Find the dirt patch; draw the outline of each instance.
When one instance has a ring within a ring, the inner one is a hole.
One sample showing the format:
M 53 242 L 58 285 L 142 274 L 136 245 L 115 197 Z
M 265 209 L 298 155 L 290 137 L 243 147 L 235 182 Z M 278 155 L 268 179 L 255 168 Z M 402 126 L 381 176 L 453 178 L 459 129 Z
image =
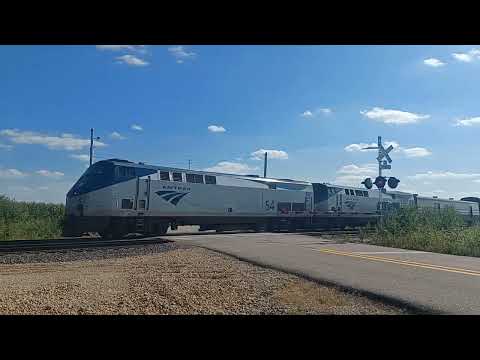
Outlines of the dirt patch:
M 221 254 L 204 249 L 184 247 L 156 253 L 101 259 L 46 263 L 10 264 L 0 264 L 0 314 L 399 314 L 405 311 L 363 297 L 345 293 L 333 288 L 325 287 L 292 275 L 252 265 Z

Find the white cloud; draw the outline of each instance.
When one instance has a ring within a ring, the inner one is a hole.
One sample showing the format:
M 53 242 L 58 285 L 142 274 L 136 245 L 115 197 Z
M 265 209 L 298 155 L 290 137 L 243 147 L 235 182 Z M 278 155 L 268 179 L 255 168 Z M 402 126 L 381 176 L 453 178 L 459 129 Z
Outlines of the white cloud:
M 473 49 L 469 51 L 469 54 L 472 56 L 476 56 L 474 57 L 480 58 L 480 50 L 478 49 Z
M 272 150 L 260 149 L 256 151 L 251 153 L 251 159 L 256 160 L 263 160 L 265 152 L 269 154 L 267 155 L 268 159 L 281 159 L 283 160 L 288 159 L 288 155 L 285 151 L 279 150 Z
M 409 148 L 403 149 L 404 154 L 405 152 L 406 157 L 412 158 L 413 157 L 424 157 L 428 156 L 432 154 L 428 149 L 420 147 L 415 147 L 413 148 Z
M 16 169 L 4 169 L 0 168 L 0 179 L 16 179 L 25 177 L 29 174 L 25 173 L 24 173 Z
M 473 49 L 466 53 L 452 53 L 452 56 L 457 60 L 461 62 L 465 62 L 469 63 L 474 61 L 480 59 L 480 50 L 478 49 Z
M 474 61 L 475 60 L 480 59 L 480 50 L 478 49 L 473 49 L 466 53 L 452 53 L 452 56 L 457 60 L 461 62 L 465 62 L 469 63 Z
M 137 131 L 143 131 L 143 127 L 139 125 L 135 124 L 133 124 L 132 126 L 131 124 L 131 129 Z
M 361 182 L 367 177 L 371 177 L 376 175 L 378 171 L 378 164 L 365 164 L 360 166 L 353 164 L 342 166 L 337 172 L 338 175 L 334 181 L 334 183 L 344 185 L 357 186 L 361 186 Z
M 426 119 L 430 117 L 430 115 L 424 115 L 412 113 L 404 111 L 384 109 L 379 107 L 375 107 L 370 110 L 361 111 L 360 113 L 366 117 L 373 120 L 382 122 L 386 124 L 395 124 L 399 125 L 417 123 L 422 119 Z
M 403 155 L 409 158 L 416 157 L 423 157 L 428 156 L 432 154 L 428 149 L 422 147 L 418 147 L 406 148 L 400 146 L 398 142 L 394 141 L 387 141 L 384 143 L 384 147 L 387 148 L 391 145 L 393 146 L 392 152 L 398 154 Z M 370 147 L 375 147 L 378 145 L 375 143 L 369 143 L 371 144 L 363 143 L 356 143 L 348 145 L 344 149 L 345 151 L 350 152 L 354 152 L 367 151 L 374 152 L 379 151 L 375 149 L 363 150 L 363 148 Z
M 9 151 L 13 149 L 13 146 L 11 145 L 4 144 L 0 143 L 0 149 L 3 149 Z
M 308 118 L 313 118 L 321 114 L 322 115 L 330 115 L 332 112 L 332 110 L 328 108 L 319 108 L 313 111 L 307 110 L 300 114 L 301 117 Z
M 131 66 L 146 66 L 150 63 L 137 57 L 133 55 L 127 54 L 129 55 L 125 55 L 117 57 L 115 58 L 117 59 L 119 63 L 124 63 Z
M 145 46 L 143 45 L 96 45 L 96 48 L 99 50 L 121 51 L 125 50 L 132 51 L 142 50 Z
M 309 110 L 304 111 L 301 115 L 301 116 L 306 118 L 313 117 L 313 115 L 311 111 Z
M 224 173 L 232 173 L 246 175 L 244 174 L 249 174 L 254 171 L 258 170 L 258 167 L 253 167 L 253 168 L 246 164 L 242 163 L 231 162 L 225 161 L 223 161 L 212 167 L 206 168 L 205 167 L 204 171 Z
M 110 137 L 111 138 L 116 140 L 120 140 L 127 139 L 119 133 L 115 131 L 113 132 L 109 135 Z
M 360 166 L 353 164 L 342 166 L 337 172 L 338 174 L 359 175 L 368 175 L 375 174 L 378 170 L 378 165 L 373 163 L 369 164 L 365 164 Z
M 70 157 L 81 161 L 84 162 L 89 162 L 90 158 L 89 155 L 85 154 L 71 154 Z
M 11 141 L 18 144 L 33 144 L 46 146 L 48 148 L 54 150 L 60 149 L 61 150 L 74 151 L 83 149 L 90 146 L 90 139 L 83 139 L 75 137 L 71 134 L 63 134 L 59 137 L 42 134 L 28 131 L 20 131 L 17 129 L 6 129 L 0 131 L 0 135 L 5 136 Z M 95 141 L 95 145 L 98 147 L 103 147 L 107 145 L 99 141 Z
M 54 178 L 59 178 L 64 176 L 64 173 L 56 171 L 43 170 L 40 170 L 36 171 L 37 174 L 45 177 Z
M 398 151 L 400 151 L 404 148 L 401 148 L 398 142 L 394 141 L 385 141 L 384 143 L 384 147 L 387 148 L 391 145 L 392 147 L 393 145 L 393 152 Z
M 473 117 L 471 118 L 462 119 L 456 120 L 456 122 L 452 125 L 457 126 L 463 126 L 468 127 L 476 125 L 480 125 L 480 117 Z
M 9 191 L 10 190 L 26 192 L 30 192 L 34 190 L 34 189 L 28 186 L 18 185 L 14 185 L 12 186 L 8 186 Z
M 73 184 L 71 181 L 55 181 L 54 184 L 28 184 L 28 186 L 20 185 L 18 181 L 10 180 L 10 183 L 2 185 L 2 193 L 4 192 L 6 196 L 12 199 L 16 199 L 18 201 L 30 201 L 39 202 L 56 203 L 58 204 L 65 203 L 65 195 Z
M 184 62 L 186 60 L 195 58 L 197 54 L 193 52 L 189 52 L 182 46 L 174 46 L 176 47 L 172 47 L 168 48 L 169 53 L 174 57 L 176 58 L 176 62 L 180 64 Z
M 440 67 L 446 65 L 445 63 L 438 59 L 434 58 L 428 58 L 430 59 L 425 59 L 424 62 L 425 65 L 433 67 Z
M 348 152 L 352 152 L 363 151 L 361 150 L 367 147 L 375 147 L 378 145 L 375 143 L 369 143 L 371 144 L 363 143 L 353 143 L 355 144 L 351 144 L 345 147 L 344 150 Z M 368 150 L 362 150 L 365 151 L 379 151 L 375 149 L 370 149 Z
M 473 61 L 473 57 L 470 55 L 466 53 L 453 53 L 452 56 L 457 60 L 463 62 L 471 62 Z
M 408 176 L 409 179 L 416 180 L 458 180 L 471 179 L 480 178 L 480 173 L 456 173 L 448 171 L 443 172 L 439 171 L 429 171 L 425 173 L 419 173 L 412 176 Z
M 211 125 L 207 127 L 210 132 L 218 133 L 216 132 L 226 132 L 226 129 L 224 127 L 215 125 Z

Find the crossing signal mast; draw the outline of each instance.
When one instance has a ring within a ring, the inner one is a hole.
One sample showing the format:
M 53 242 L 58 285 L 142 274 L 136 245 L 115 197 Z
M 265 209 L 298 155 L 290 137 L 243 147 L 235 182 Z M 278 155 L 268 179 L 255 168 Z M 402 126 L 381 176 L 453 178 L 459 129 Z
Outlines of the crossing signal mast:
M 397 187 L 400 180 L 394 177 L 388 177 L 388 182 L 386 177 L 382 175 L 382 170 L 391 169 L 391 164 L 392 160 L 388 153 L 394 148 L 391 144 L 386 150 L 382 144 L 382 140 L 381 136 L 378 136 L 378 142 L 376 147 L 366 147 L 361 150 L 378 149 L 378 154 L 377 159 L 379 166 L 379 174 L 373 182 L 371 178 L 366 178 L 362 183 L 367 189 L 371 189 L 375 185 L 379 190 L 379 206 L 380 216 L 382 213 L 382 193 L 386 191 L 385 189 L 385 185 L 393 189 Z

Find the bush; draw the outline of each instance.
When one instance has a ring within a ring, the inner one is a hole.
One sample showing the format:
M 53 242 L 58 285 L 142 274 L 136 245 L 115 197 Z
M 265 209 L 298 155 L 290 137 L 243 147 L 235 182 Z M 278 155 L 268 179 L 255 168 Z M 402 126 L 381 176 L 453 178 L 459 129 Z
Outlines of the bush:
M 385 216 L 384 220 L 382 225 L 378 225 L 373 233 L 369 238 L 371 243 L 384 246 L 449 254 L 471 256 L 480 256 L 480 226 L 476 225 L 467 227 L 463 218 L 452 209 L 428 209 L 402 208 Z
M 5 196 L 0 195 L 0 240 L 29 239 L 53 238 L 61 236 L 61 232 L 63 224 L 65 209 L 64 205 L 28 202 L 19 202 L 12 200 Z

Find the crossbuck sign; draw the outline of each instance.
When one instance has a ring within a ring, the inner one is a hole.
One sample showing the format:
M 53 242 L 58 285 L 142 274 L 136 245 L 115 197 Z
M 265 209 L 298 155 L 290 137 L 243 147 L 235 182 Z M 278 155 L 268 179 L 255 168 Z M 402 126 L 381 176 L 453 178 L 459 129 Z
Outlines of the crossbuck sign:
M 392 149 L 393 151 L 393 147 L 391 144 L 386 150 L 381 143 L 381 139 L 378 144 L 379 155 L 378 155 L 377 159 L 380 163 L 384 157 L 390 164 L 392 161 L 392 160 L 388 154 Z

